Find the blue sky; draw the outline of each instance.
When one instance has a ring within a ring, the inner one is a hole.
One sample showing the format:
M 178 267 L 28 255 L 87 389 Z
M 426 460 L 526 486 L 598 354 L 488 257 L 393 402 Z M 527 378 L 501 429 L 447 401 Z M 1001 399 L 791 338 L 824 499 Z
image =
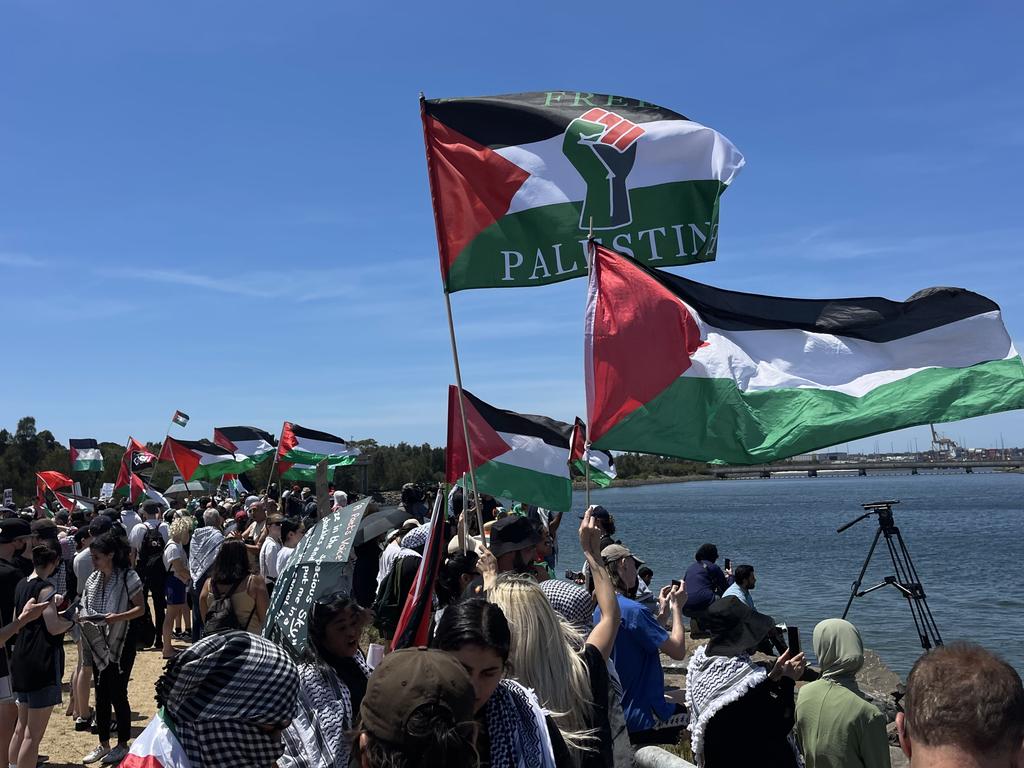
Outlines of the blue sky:
M 1022 9 L 1012 3 L 653 3 L 379 4 L 234 2 L 72 3 L 0 0 L 0 283 L 5 311 L 0 427 L 30 414 L 59 437 L 160 439 L 175 408 L 193 416 L 182 437 L 207 437 L 215 424 L 253 424 L 276 432 L 285 419 L 349 437 L 443 443 L 451 365 L 416 98 L 578 88 L 642 98 L 675 109 L 726 134 L 746 156 L 747 166 L 723 200 L 718 262 L 684 270 L 693 279 L 741 290 L 803 297 L 877 295 L 900 299 L 930 285 L 960 285 L 995 298 L 1018 345 L 1024 344 L 1021 249 L 1024 238 L 1024 72 L 1018 59 Z M 460 292 L 452 296 L 466 388 L 495 405 L 569 420 L 583 412 L 582 317 L 585 283 L 577 280 L 544 288 Z M 1024 415 L 1018 412 L 945 425 L 942 431 L 973 446 L 1024 445 Z M 926 427 L 860 441 L 860 447 L 902 450 L 928 432 Z

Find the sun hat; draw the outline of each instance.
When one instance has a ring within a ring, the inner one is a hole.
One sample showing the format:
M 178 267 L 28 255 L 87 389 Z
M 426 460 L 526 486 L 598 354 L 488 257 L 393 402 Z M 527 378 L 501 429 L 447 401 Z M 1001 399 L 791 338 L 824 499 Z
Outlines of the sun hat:
M 701 627 L 712 635 L 706 650 L 707 655 L 726 656 L 736 656 L 752 651 L 767 637 L 776 624 L 772 617 L 753 610 L 745 603 L 736 597 L 730 596 L 714 601 L 700 618 Z
M 466 536 L 466 547 L 468 552 L 477 553 L 483 545 L 481 539 L 475 536 Z M 458 535 L 456 535 L 448 542 L 447 552 L 450 556 L 462 551 Z
M 542 535 L 527 518 L 516 516 L 508 516 L 494 522 L 490 530 L 490 549 L 495 558 L 510 552 L 528 548 L 535 545 L 541 541 Z
M 421 647 L 395 651 L 385 656 L 368 680 L 366 691 L 360 709 L 361 725 L 376 738 L 397 746 L 408 745 L 416 741 L 409 733 L 408 723 L 417 710 L 425 706 L 436 706 L 449 711 L 453 725 L 472 721 L 475 698 L 473 685 L 463 666 L 451 654 Z

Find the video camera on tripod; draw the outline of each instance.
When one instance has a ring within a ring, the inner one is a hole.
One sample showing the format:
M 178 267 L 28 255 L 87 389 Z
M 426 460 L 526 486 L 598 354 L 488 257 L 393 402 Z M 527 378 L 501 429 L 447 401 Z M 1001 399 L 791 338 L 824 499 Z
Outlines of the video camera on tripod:
M 927 602 L 926 595 L 901 532 L 895 523 L 892 507 L 900 503 L 897 499 L 860 504 L 866 511 L 863 515 L 839 527 L 836 532 L 840 534 L 857 523 L 874 515 L 877 519 L 878 527 L 861 570 L 853 583 L 850 596 L 841 618 L 846 619 L 855 598 L 864 596 L 886 586 L 893 586 L 907 599 L 923 650 L 944 644 Z M 861 589 L 864 577 L 878 542 L 884 537 L 896 575 L 883 577 L 882 582 L 866 589 Z

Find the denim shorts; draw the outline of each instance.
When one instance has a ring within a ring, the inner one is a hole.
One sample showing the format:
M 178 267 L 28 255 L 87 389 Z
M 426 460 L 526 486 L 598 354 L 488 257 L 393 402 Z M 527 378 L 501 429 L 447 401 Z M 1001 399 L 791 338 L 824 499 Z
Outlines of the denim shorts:
M 57 684 L 38 690 L 26 692 L 15 692 L 16 699 L 19 704 L 27 705 L 31 709 L 37 709 L 55 706 L 60 704 L 62 700 L 62 690 L 61 685 Z
M 187 601 L 186 590 L 186 585 L 172 573 L 168 573 L 165 584 L 165 596 L 168 606 L 172 606 L 185 605 Z

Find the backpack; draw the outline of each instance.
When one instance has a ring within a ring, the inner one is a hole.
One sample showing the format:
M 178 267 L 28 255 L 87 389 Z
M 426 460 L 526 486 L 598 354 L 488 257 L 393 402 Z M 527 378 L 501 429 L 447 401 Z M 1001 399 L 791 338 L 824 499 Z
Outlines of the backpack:
M 395 560 L 389 574 L 379 587 L 372 609 L 374 613 L 374 626 L 385 636 L 390 637 L 397 627 L 401 614 L 402 602 L 411 585 L 407 585 L 404 590 L 401 581 L 402 561 L 406 558 L 402 557 Z
M 163 585 L 166 581 L 166 571 L 163 561 L 165 543 L 158 527 L 154 528 L 149 526 L 148 523 L 143 523 L 147 528 L 140 545 L 138 559 L 138 570 L 146 586 Z
M 248 577 L 247 576 L 237 582 L 223 594 L 219 592 L 215 583 L 211 581 L 210 585 L 211 589 L 210 593 L 213 598 L 213 602 L 209 609 L 203 628 L 203 637 L 231 631 L 247 629 L 255 612 L 255 603 L 249 616 L 244 625 L 240 623 L 233 606 L 232 597 L 236 592 L 238 588 Z

